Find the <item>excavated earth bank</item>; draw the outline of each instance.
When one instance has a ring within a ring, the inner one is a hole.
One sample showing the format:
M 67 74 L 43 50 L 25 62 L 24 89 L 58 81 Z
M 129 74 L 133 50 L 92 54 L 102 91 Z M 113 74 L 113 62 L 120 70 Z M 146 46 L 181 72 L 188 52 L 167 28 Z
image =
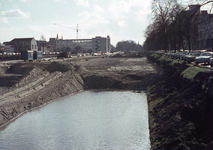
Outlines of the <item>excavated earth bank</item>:
M 139 58 L 113 58 L 91 57 L 87 57 L 85 58 L 74 58 L 62 60 L 55 60 L 35 62 L 22 62 L 14 64 L 0 63 L 0 87 L 6 87 L 6 89 L 0 91 L 0 127 L 4 126 L 22 114 L 28 111 L 44 105 L 59 98 L 89 89 L 115 89 L 133 90 L 137 91 L 146 90 L 147 87 L 158 80 L 161 70 L 149 63 L 145 57 Z
M 162 56 L 154 54 L 148 56 L 149 61 L 157 64 L 163 68 L 164 73 L 158 82 L 152 86 L 148 88 L 147 94 L 148 98 L 149 113 L 149 117 L 150 137 L 152 149 L 161 150 L 177 150 L 181 149 L 202 150 L 212 150 L 213 148 L 213 87 L 213 72 L 211 68 L 204 67 L 204 68 L 191 64 L 189 65 L 184 62 L 179 61 Z

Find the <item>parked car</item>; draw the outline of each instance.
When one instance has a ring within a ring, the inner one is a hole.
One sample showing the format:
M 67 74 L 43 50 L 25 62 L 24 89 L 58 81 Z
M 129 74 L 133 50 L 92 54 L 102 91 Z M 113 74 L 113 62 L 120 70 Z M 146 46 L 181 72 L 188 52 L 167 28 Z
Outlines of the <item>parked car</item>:
M 185 56 L 189 54 L 189 51 L 182 51 L 184 52 L 180 53 L 179 58 L 181 60 L 185 60 Z
M 178 59 L 179 59 L 180 56 L 182 52 L 176 52 L 173 56 L 173 58 Z
M 189 53 L 189 54 L 185 56 L 185 61 L 187 61 L 189 63 L 194 62 L 196 57 L 199 57 L 201 54 L 201 52 L 193 52 Z
M 166 53 L 165 52 L 165 56 L 170 57 L 175 53 L 171 51 L 170 51 Z
M 210 64 L 210 58 L 213 58 L 213 52 L 203 52 L 200 56 L 195 58 L 195 63 L 197 64 L 201 63 Z
M 80 52 L 79 54 L 78 52 L 77 57 L 79 57 L 83 56 Z
M 72 58 L 72 55 L 68 52 L 60 52 L 62 53 L 58 54 L 57 58 Z

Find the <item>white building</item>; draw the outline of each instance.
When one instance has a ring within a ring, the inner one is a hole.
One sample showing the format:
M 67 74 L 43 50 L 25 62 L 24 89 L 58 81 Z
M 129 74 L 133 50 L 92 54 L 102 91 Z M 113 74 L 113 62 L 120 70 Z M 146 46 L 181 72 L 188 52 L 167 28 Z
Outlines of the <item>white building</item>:
M 107 38 L 98 36 L 97 37 L 90 39 L 58 39 L 58 35 L 57 34 L 57 38 L 50 38 L 49 44 L 55 47 L 56 51 L 61 51 L 67 49 L 67 48 L 71 50 L 75 50 L 76 46 L 80 46 L 84 52 L 84 50 L 86 51 L 90 50 L 94 53 L 99 52 L 105 53 L 110 52 L 111 49 L 110 38 L 109 36 L 105 37 Z

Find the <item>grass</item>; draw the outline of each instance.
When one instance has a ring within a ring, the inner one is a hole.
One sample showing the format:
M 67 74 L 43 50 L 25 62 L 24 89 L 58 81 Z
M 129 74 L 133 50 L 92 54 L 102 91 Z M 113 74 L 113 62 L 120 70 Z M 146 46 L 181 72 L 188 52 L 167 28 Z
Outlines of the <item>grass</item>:
M 161 62 L 167 62 L 171 61 L 168 57 L 162 56 L 159 58 L 160 63 Z
M 149 102 L 149 111 L 153 111 L 153 108 L 158 104 L 165 100 L 164 98 L 159 98 L 154 100 L 153 100 Z
M 173 65 L 178 64 L 181 62 L 176 59 L 173 59 L 170 63 L 171 66 L 175 66 Z
M 183 78 L 186 78 L 192 81 L 193 81 L 194 77 L 199 73 L 201 72 L 205 72 L 209 70 L 208 68 L 203 68 L 191 66 L 192 67 L 189 67 L 182 72 L 181 75 Z
M 156 59 L 159 59 L 160 57 L 160 55 L 158 54 L 154 54 L 156 53 L 150 55 L 150 56 Z

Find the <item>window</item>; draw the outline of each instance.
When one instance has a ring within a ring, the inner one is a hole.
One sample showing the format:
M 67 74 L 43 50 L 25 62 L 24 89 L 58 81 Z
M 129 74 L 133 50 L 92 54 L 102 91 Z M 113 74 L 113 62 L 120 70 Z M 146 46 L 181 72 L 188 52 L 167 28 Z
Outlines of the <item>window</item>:
M 36 50 L 36 46 L 35 44 L 35 48 Z
M 32 50 L 33 48 L 33 43 L 32 45 Z

